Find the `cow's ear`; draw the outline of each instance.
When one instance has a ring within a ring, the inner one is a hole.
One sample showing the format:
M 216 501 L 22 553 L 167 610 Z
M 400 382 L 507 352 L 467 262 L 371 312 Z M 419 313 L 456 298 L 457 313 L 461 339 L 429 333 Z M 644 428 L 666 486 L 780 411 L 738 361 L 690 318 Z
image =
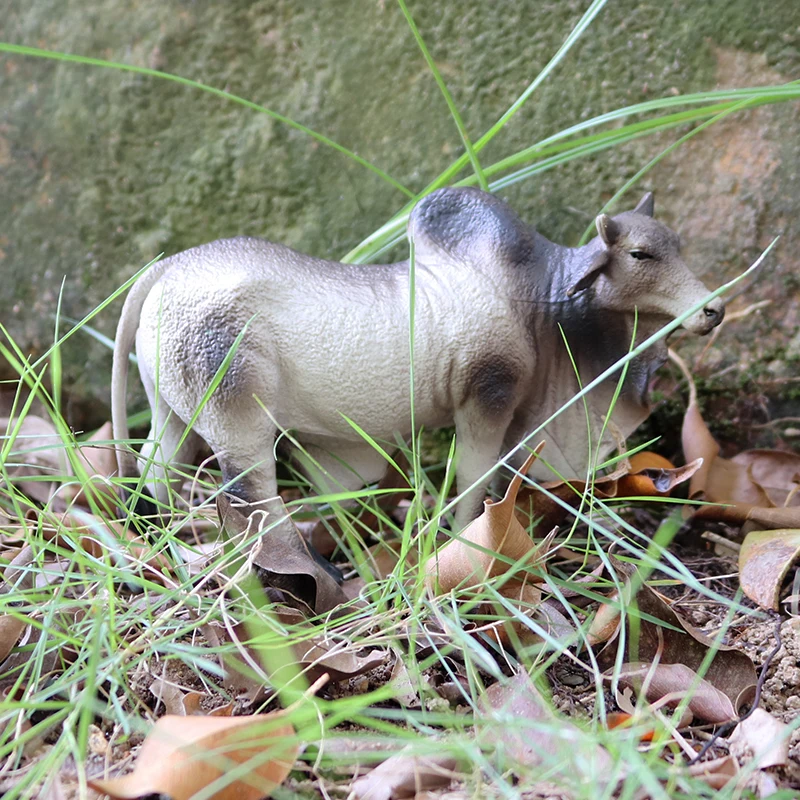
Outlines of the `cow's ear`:
M 610 262 L 611 255 L 606 248 L 601 248 L 593 257 L 588 268 L 584 273 L 567 291 L 567 297 L 571 297 L 577 293 L 591 287 Z
M 606 246 L 610 247 L 618 240 L 620 233 L 620 228 L 612 218 L 605 214 L 599 214 L 596 219 L 595 222 L 598 233 Z
M 534 233 L 507 204 L 494 195 L 469 187 L 448 187 L 436 191 L 422 199 L 412 211 L 409 221 L 409 235 L 414 241 L 416 257 L 422 262 L 463 262 L 484 265 L 495 263 L 518 264 L 529 259 L 533 249 Z
M 642 214 L 652 218 L 654 215 L 654 196 L 652 192 L 647 192 L 638 203 L 633 212 Z

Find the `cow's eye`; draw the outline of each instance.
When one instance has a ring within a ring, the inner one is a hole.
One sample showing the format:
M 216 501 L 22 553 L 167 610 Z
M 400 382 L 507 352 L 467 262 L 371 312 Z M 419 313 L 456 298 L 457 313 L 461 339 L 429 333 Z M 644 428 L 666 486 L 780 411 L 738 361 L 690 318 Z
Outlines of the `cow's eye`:
M 652 260 L 653 256 L 646 252 L 641 250 L 630 250 L 630 255 L 634 258 L 638 260 Z

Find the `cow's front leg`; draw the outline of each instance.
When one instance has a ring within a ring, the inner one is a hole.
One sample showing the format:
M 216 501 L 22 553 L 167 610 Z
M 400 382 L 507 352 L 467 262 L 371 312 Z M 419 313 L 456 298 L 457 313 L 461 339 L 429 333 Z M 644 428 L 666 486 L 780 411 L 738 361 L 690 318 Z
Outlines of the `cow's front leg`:
M 492 470 L 500 456 L 506 431 L 511 419 L 511 414 L 490 420 L 481 417 L 474 413 L 460 413 L 456 415 L 456 448 L 457 464 L 456 468 L 457 486 L 461 498 L 458 503 L 455 514 L 456 530 L 461 530 L 481 513 Z

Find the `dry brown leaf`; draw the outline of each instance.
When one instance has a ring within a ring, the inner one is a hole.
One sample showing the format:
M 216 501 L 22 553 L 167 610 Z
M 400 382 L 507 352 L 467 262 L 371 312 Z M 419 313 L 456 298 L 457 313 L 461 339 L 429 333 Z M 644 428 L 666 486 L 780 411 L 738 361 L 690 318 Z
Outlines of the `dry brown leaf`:
M 343 640 L 327 640 L 323 636 L 293 646 L 298 658 L 298 664 L 311 682 L 327 673 L 332 681 L 337 682 L 361 675 L 385 663 L 389 657 L 388 652 L 381 650 L 372 650 L 359 657 L 357 652 L 358 646 Z
M 415 756 L 407 752 L 401 752 L 385 761 L 366 775 L 353 782 L 350 795 L 357 800 L 395 800 L 412 797 L 426 790 L 448 786 L 456 776 L 457 760 L 450 756 Z
M 481 718 L 480 743 L 501 760 L 500 769 L 512 768 L 516 765 L 536 767 L 570 756 L 574 758 L 576 768 L 596 775 L 598 779 L 611 767 L 611 759 L 608 753 L 585 736 L 579 728 L 567 720 L 558 717 L 534 685 L 526 671 L 522 670 L 509 679 L 496 683 L 488 689 L 480 700 Z M 553 736 L 553 725 L 542 725 L 548 722 L 557 724 L 559 735 Z
M 150 685 L 149 690 L 156 698 L 164 704 L 167 714 L 179 716 L 205 715 L 210 716 L 232 716 L 234 704 L 230 702 L 226 705 L 208 710 L 203 709 L 201 705 L 203 700 L 212 696 L 206 693 L 185 691 L 180 687 L 162 678 L 156 678 Z
M 252 549 L 251 558 L 254 570 L 259 580 L 265 588 L 271 587 L 280 591 L 287 603 L 312 614 L 325 614 L 347 601 L 346 596 L 324 565 L 314 557 L 307 543 L 287 512 L 280 497 L 267 500 L 265 504 L 251 514 L 250 519 L 258 515 L 255 521 L 264 532 Z M 249 527 L 249 518 L 233 505 L 226 495 L 220 494 L 217 499 L 217 507 L 220 523 L 231 538 L 239 536 Z
M 763 608 L 778 610 L 780 603 L 780 594 L 783 583 L 790 569 L 800 558 L 800 529 L 773 529 L 775 530 L 752 531 L 746 536 L 739 553 L 739 573 L 740 584 L 744 593 Z
M 78 443 L 76 450 L 76 456 L 86 473 L 89 480 L 83 485 L 67 485 L 60 491 L 60 496 L 66 501 L 90 507 L 89 494 L 95 502 L 104 503 L 102 507 L 115 508 L 118 499 L 114 487 L 105 481 L 118 473 L 114 447 L 109 444 L 97 447 L 96 442 L 108 442 L 113 436 L 111 422 L 106 422 L 86 440 Z
M 527 570 L 536 565 L 539 555 L 535 544 L 515 515 L 515 502 L 523 479 L 541 448 L 540 444 L 512 480 L 503 499 L 499 501 L 485 500 L 484 512 L 464 529 L 458 536 L 435 553 L 426 565 L 426 582 L 429 592 L 433 595 L 445 594 L 457 588 L 466 589 L 483 585 L 487 579 L 505 574 L 509 570 L 510 562 L 526 562 Z M 528 579 L 537 579 L 532 575 L 528 574 Z
M 666 497 L 678 485 L 690 479 L 701 467 L 702 461 L 694 460 L 682 467 L 674 467 L 670 462 L 654 453 L 642 452 L 633 455 L 629 460 L 623 459 L 611 474 L 596 478 L 591 484 L 593 496 L 600 500 L 629 497 Z M 516 512 L 521 523 L 527 527 L 538 520 L 537 528 L 548 530 L 562 523 L 569 513 L 564 507 L 535 487 L 524 486 L 519 493 Z M 588 485 L 586 481 L 576 479 L 543 483 L 541 487 L 574 508 L 579 507 Z
M 419 708 L 421 704 L 420 696 L 411 678 L 405 663 L 404 657 L 400 651 L 394 650 L 395 660 L 393 667 L 389 684 L 393 692 L 394 699 L 403 706 L 407 708 Z M 424 674 L 420 679 L 425 680 Z
M 651 663 L 657 659 L 660 664 L 683 664 L 697 673 L 714 643 L 713 640 L 691 626 L 676 613 L 666 599 L 647 585 L 642 583 L 635 597 L 625 598 L 628 628 L 625 640 L 626 646 L 625 661 Z M 751 699 L 756 683 L 755 667 L 747 655 L 729 646 L 719 645 L 703 678 L 729 698 L 736 710 Z M 616 658 L 618 637 L 614 637 L 598 654 L 598 661 L 603 669 L 612 667 Z M 632 580 L 636 575 L 636 568 L 611 556 L 612 563 L 618 574 L 625 576 L 626 587 L 630 586 Z M 637 652 L 631 652 L 631 642 L 637 643 Z M 664 625 L 649 620 L 660 620 Z
M 724 788 L 729 782 L 737 777 L 739 772 L 739 766 L 737 760 L 731 756 L 727 755 L 719 758 L 694 764 L 689 767 L 689 771 L 690 775 L 701 779 L 714 789 L 718 790 Z
M 116 454 L 113 445 L 107 444 L 98 447 L 97 442 L 107 442 L 113 438 L 112 424 L 108 420 L 87 439 L 78 444 L 78 456 L 89 476 L 95 475 L 103 477 L 110 477 L 116 474 L 117 470 Z
M 636 723 L 637 718 L 636 714 L 629 712 L 611 712 L 606 715 L 605 724 L 610 731 L 616 728 L 629 728 Z M 655 736 L 655 728 L 650 728 L 642 733 L 639 737 L 639 741 L 644 742 L 649 742 L 653 740 Z
M 612 641 L 619 634 L 621 616 L 619 608 L 619 593 L 615 591 L 608 596 L 608 601 L 599 605 L 587 631 L 587 641 L 592 646 Z
M 7 658 L 19 640 L 28 623 L 27 619 L 23 616 L 2 615 L 0 618 L 0 665 Z
M 638 694 L 645 687 L 647 700 L 652 703 L 665 700 L 668 707 L 675 708 L 684 700 L 690 687 L 694 687 L 689 700 L 688 708 L 694 716 L 700 718 L 709 723 L 720 724 L 737 719 L 738 713 L 731 699 L 706 680 L 697 681 L 697 673 L 683 664 L 657 664 L 630 663 L 622 665 L 619 677 L 620 684 L 633 688 Z
M 50 421 L 29 413 L 22 422 L 19 432 L 14 441 L 10 463 L 6 465 L 9 477 L 20 491 L 34 500 L 44 503 L 48 502 L 56 488 L 58 481 L 24 480 L 27 478 L 52 476 L 60 478 L 69 474 L 68 464 L 63 441 Z M 0 430 L 4 433 L 13 431 L 18 421 L 0 417 Z
M 748 520 L 763 527 L 778 528 L 800 527 L 800 456 L 782 451 L 760 449 L 742 452 L 730 460 L 719 456 L 720 447 L 711 434 L 699 410 L 696 387 L 686 364 L 676 353 L 670 350 L 670 357 L 682 371 L 689 386 L 689 404 L 685 413 L 682 428 L 682 443 L 684 456 L 687 460 L 702 458 L 703 464 L 690 481 L 690 499 L 725 505 L 686 506 L 684 513 L 698 518 L 721 521 L 731 524 L 741 524 Z
M 120 778 L 88 781 L 90 787 L 120 800 L 130 800 L 151 794 L 165 794 L 176 800 L 187 800 L 238 766 L 252 760 L 252 768 L 247 774 L 233 780 L 209 796 L 209 800 L 258 800 L 268 795 L 285 780 L 295 761 L 299 748 L 293 727 L 286 721 L 283 712 L 242 717 L 190 717 L 167 715 L 159 719 L 144 741 L 133 772 Z M 263 758 L 268 752 L 269 760 Z
M 184 697 L 183 704 L 186 715 L 201 715 L 227 717 L 232 716 L 235 704 L 232 702 L 209 709 L 204 709 L 201 702 L 213 696 L 206 693 L 196 692 L 190 692 Z
M 512 647 L 518 642 L 523 645 L 541 641 L 541 637 L 514 615 L 510 615 L 508 609 L 499 602 L 487 601 L 481 603 L 477 610 L 478 614 L 497 617 L 497 621 L 489 624 L 480 626 L 477 630 L 488 635 L 504 647 Z M 498 593 L 511 602 L 518 612 L 527 616 L 532 616 L 540 606 L 542 597 L 541 589 L 533 584 L 516 580 L 510 580 L 498 589 Z
M 763 770 L 772 767 L 787 765 L 789 758 L 789 740 L 792 730 L 789 726 L 773 717 L 765 709 L 757 708 L 738 725 L 728 739 L 731 754 L 743 759 L 756 758 L 756 767 Z
M 337 682 L 361 675 L 385 663 L 389 657 L 388 651 L 376 649 L 361 654 L 362 647 L 341 636 L 329 635 L 310 636 L 305 640 L 293 644 L 295 663 L 312 683 L 326 673 L 332 682 Z M 238 656 L 229 655 L 224 658 L 225 677 L 224 684 L 236 692 L 244 693 L 252 700 L 261 698 L 266 685 L 281 681 L 280 671 L 269 679 L 261 666 L 257 642 L 250 639 L 245 625 L 238 624 L 225 631 L 225 637 L 237 646 Z M 283 624 L 300 626 L 294 631 L 298 636 L 306 626 L 301 625 L 305 620 L 297 609 L 275 607 L 274 611 Z M 313 629 L 307 626 L 309 632 Z

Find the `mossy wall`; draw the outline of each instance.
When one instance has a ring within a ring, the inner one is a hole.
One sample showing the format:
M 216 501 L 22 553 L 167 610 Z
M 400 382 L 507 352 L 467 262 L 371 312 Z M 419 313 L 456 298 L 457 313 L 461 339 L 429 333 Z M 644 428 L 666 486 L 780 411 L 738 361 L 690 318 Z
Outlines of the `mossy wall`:
M 41 353 L 53 339 L 53 315 L 63 285 L 62 314 L 79 319 L 150 259 L 220 237 L 247 234 L 265 236 L 319 256 L 342 256 L 404 204 L 404 196 L 361 166 L 262 114 L 174 83 L 128 73 L 0 54 L 0 265 L 3 277 L 0 319 L 25 352 Z M 6 41 L 155 68 L 207 83 L 264 105 L 337 140 L 414 190 L 418 190 L 462 152 L 458 134 L 398 6 L 382 0 L 176 2 L 160 0 L 5 0 L 0 37 Z M 723 86 L 744 86 L 800 79 L 800 14 L 796 0 L 678 0 L 651 2 L 610 0 L 591 29 L 482 157 L 490 162 L 584 118 L 650 98 Z M 638 190 L 655 189 L 659 215 L 683 233 L 687 258 L 711 286 L 740 270 L 776 232 L 785 234 L 767 275 L 750 295 L 780 304 L 780 331 L 769 313 L 740 326 L 736 355 L 795 336 L 798 326 L 796 220 L 800 218 L 800 115 L 795 105 L 749 111 L 704 134 L 657 166 Z M 589 2 L 510 0 L 496 4 L 452 0 L 411 4 L 411 9 L 474 139 L 497 119 L 556 51 Z M 679 133 L 650 138 L 516 185 L 504 194 L 524 217 L 561 242 L 575 242 L 603 202 Z M 83 332 L 65 346 L 64 369 L 72 419 L 78 426 L 105 417 L 109 394 L 110 352 Z M 120 300 L 94 320 L 98 331 L 113 336 Z

